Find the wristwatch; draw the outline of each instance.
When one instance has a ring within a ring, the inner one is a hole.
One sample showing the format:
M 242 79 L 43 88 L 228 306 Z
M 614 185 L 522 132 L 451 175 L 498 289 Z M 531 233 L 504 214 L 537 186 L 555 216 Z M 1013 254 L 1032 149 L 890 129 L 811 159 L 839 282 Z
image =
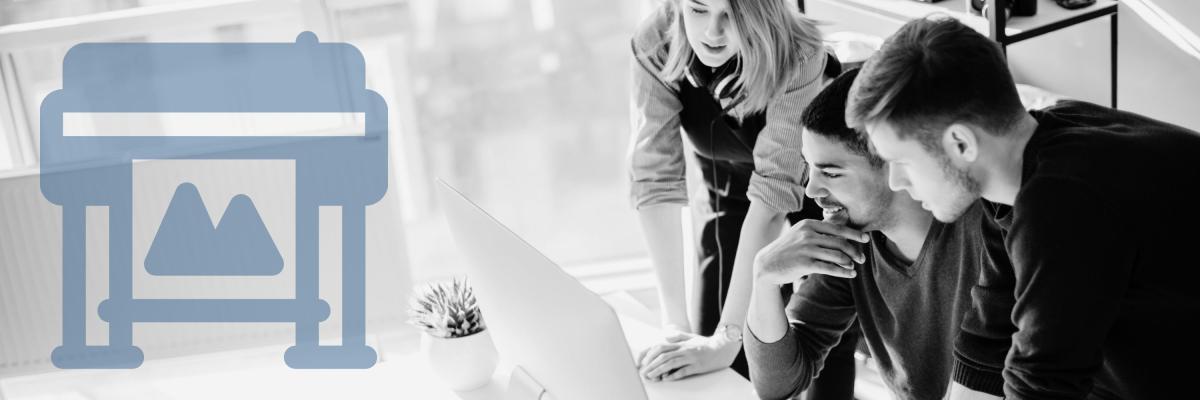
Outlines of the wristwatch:
M 742 327 L 738 325 L 734 324 L 724 324 L 719 327 L 716 333 L 732 341 L 742 342 L 743 336 Z

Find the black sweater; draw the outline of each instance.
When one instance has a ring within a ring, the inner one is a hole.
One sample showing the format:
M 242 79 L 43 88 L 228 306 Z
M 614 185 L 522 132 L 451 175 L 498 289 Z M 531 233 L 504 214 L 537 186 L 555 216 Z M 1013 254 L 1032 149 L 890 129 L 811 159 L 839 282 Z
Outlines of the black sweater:
M 978 285 L 972 292 L 973 302 L 956 343 L 955 380 L 974 389 L 1000 394 L 1000 382 L 1007 399 L 1114 398 L 1146 399 L 1173 398 L 1193 390 L 1198 350 L 1196 327 L 1200 327 L 1200 265 L 1191 247 L 1200 236 L 1200 205 L 1195 194 L 1200 183 L 1200 133 L 1130 113 L 1081 102 L 1066 102 L 1032 114 L 1040 124 L 1024 150 L 1022 182 L 1013 207 L 984 204 L 993 221 L 985 221 L 983 233 L 992 239 Z

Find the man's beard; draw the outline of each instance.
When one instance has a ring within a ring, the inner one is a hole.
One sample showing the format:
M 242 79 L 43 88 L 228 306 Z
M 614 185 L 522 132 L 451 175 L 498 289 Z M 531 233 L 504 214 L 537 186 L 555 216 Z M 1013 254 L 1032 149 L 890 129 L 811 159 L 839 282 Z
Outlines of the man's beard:
M 952 222 L 956 220 L 980 197 L 981 189 L 981 184 L 971 176 L 967 170 L 956 168 L 951 162 L 948 156 L 943 153 L 938 157 L 944 174 L 944 178 L 953 182 L 953 190 L 947 203 L 949 206 L 946 210 L 950 215 L 943 215 L 944 218 L 937 218 L 943 222 Z
M 837 201 L 827 202 L 843 208 L 846 219 L 840 222 L 848 227 L 865 232 L 882 230 L 890 227 L 894 222 L 894 216 L 891 212 L 890 206 L 895 193 L 883 186 L 883 190 L 879 190 L 852 207 L 859 215 L 851 218 L 851 208 L 847 208 L 845 204 Z

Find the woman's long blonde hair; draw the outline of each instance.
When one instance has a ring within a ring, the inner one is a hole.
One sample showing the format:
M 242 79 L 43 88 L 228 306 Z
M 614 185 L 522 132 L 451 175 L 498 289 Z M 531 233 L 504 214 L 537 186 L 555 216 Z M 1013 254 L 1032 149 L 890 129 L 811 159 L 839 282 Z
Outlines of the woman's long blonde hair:
M 791 78 L 799 71 L 801 63 L 819 61 L 817 49 L 822 48 L 822 37 L 815 21 L 804 16 L 793 6 L 789 6 L 786 0 L 728 0 L 730 5 L 730 16 L 732 24 L 740 39 L 738 75 L 732 86 L 741 93 L 737 114 L 744 115 L 765 110 L 770 101 L 786 89 Z M 660 78 L 666 81 L 676 81 L 682 78 L 694 56 L 684 29 L 682 0 L 667 0 L 665 6 L 674 15 L 668 34 L 669 48 Z M 806 55 L 813 55 L 813 60 L 806 60 Z

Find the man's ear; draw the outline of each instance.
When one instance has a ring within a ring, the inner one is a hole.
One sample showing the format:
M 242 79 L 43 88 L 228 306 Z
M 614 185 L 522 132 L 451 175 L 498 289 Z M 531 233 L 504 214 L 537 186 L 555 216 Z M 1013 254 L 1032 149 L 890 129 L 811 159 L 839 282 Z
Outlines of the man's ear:
M 945 151 L 951 158 L 963 161 L 968 163 L 973 162 L 978 158 L 979 152 L 978 132 L 967 125 L 959 123 L 955 123 L 950 125 L 944 130 L 942 144 Z

